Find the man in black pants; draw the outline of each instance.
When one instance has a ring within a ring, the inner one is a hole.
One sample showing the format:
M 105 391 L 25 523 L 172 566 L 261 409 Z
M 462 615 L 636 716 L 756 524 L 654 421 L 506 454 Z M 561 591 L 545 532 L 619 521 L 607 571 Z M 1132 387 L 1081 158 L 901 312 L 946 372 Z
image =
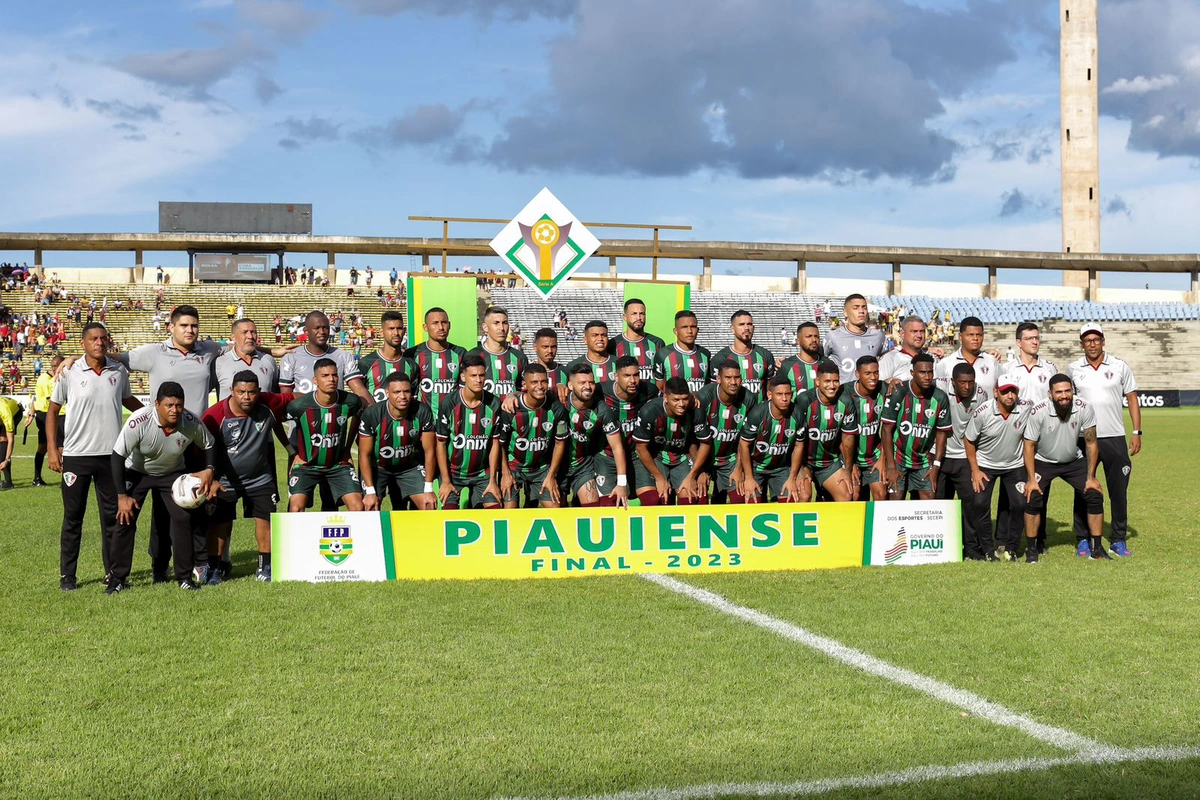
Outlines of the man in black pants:
M 1025 499 L 1024 434 L 1031 406 L 1018 401 L 1019 386 L 1010 375 L 1002 375 L 994 392 L 994 399 L 977 407 L 962 436 L 971 479 L 971 489 L 965 496 L 968 514 L 975 531 L 992 532 L 991 503 L 992 493 L 997 483 L 1001 486 L 1001 498 L 1008 498 L 1004 506 L 1012 512 L 1005 513 L 1002 525 L 997 530 L 995 560 L 1010 562 L 1016 559 L 1024 523 Z
M 989 400 L 985 391 L 977 386 L 975 368 L 970 364 L 961 361 L 952 368 L 949 397 L 951 432 L 947 439 L 945 453 L 935 496 L 939 499 L 953 499 L 956 495 L 962 505 L 964 557 L 971 560 L 993 560 L 992 532 L 990 526 L 985 530 L 976 528 L 973 517 L 968 511 L 968 500 L 973 494 L 970 469 L 964 447 L 964 433 L 973 414 Z
M 106 582 L 111 585 L 111 548 L 117 525 L 117 498 L 109 459 L 122 426 L 122 407 L 136 411 L 143 405 L 131 394 L 128 371 L 120 362 L 106 357 L 107 331 L 100 323 L 90 323 L 83 328 L 81 339 L 84 356 L 61 372 L 50 400 L 46 418 L 47 454 L 51 470 L 62 473 L 63 518 L 61 531 L 60 588 L 69 592 L 77 587 L 76 573 L 83 522 L 87 509 L 89 488 L 94 485 L 100 516 L 102 536 L 101 550 Z M 63 418 L 59 411 L 65 404 L 67 433 L 61 447 Z
M 193 523 L 193 512 L 177 505 L 172 495 L 172 484 L 184 471 L 184 452 L 189 445 L 194 445 L 204 454 L 205 468 L 193 474 L 201 482 L 197 493 L 207 495 L 214 475 L 215 457 L 214 438 L 198 418 L 184 409 L 184 390 L 179 383 L 168 381 L 160 384 L 153 407 L 146 407 L 132 414 L 117 439 L 111 457 L 114 485 L 118 494 L 117 518 L 119 525 L 111 551 L 111 580 L 106 593 L 115 594 L 126 588 L 131 566 L 137 519 L 141 506 L 149 494 L 155 494 L 154 510 L 170 518 L 159 520 L 159 530 L 170 529 L 176 578 L 181 589 L 198 590 L 208 579 L 208 560 L 205 527 Z

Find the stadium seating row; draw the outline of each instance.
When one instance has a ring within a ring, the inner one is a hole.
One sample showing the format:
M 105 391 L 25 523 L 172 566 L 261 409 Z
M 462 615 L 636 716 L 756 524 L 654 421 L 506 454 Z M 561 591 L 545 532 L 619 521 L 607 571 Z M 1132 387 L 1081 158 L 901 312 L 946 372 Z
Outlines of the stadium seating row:
M 1072 322 L 1191 320 L 1200 319 L 1200 306 L 1178 302 L 1138 303 L 1100 303 L 1088 301 L 1063 301 L 1032 299 L 942 298 L 920 295 L 872 296 L 870 302 L 888 309 L 899 306 L 928 320 L 935 311 L 949 312 L 952 320 L 956 321 L 967 316 L 976 316 L 986 324 L 1014 324 L 1028 320 L 1043 320 L 1057 318 Z

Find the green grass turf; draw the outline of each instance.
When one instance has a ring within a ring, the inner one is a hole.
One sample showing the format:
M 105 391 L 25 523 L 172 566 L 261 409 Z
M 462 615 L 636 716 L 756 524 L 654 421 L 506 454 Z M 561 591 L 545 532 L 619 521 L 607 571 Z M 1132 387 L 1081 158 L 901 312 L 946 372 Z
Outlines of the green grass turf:
M 908 690 L 874 679 L 637 579 L 621 577 L 556 581 L 264 586 L 244 577 L 191 596 L 169 586 L 150 587 L 143 521 L 132 590 L 114 599 L 103 596 L 94 508 L 85 531 L 78 593 L 57 591 L 59 496 L 54 489 L 23 488 L 1 494 L 0 581 L 9 607 L 0 624 L 0 664 L 7 677 L 0 704 L 0 796 L 130 795 L 371 795 L 481 797 L 497 794 L 574 794 L 733 781 L 798 781 L 980 760 L 1063 755 L 1051 747 Z M 1119 745 L 1197 744 L 1195 666 L 1197 577 L 1195 457 L 1187 444 L 1200 414 L 1185 410 L 1146 412 L 1147 451 L 1134 462 L 1132 561 L 1098 565 L 1075 560 L 1065 529 L 1055 529 L 1051 556 L 1037 568 L 1003 564 L 697 577 L 689 580 L 887 659 L 981 694 L 1035 718 Z M 1066 796 L 1185 795 L 1200 782 L 1197 763 L 1058 768 L 1042 775 L 966 779 L 886 790 L 898 796 Z M 234 559 L 242 576 L 252 573 L 253 545 L 249 524 L 237 523 Z M 14 479 L 27 488 L 33 462 L 18 458 Z M 1064 519 L 1066 492 L 1054 494 L 1053 519 Z

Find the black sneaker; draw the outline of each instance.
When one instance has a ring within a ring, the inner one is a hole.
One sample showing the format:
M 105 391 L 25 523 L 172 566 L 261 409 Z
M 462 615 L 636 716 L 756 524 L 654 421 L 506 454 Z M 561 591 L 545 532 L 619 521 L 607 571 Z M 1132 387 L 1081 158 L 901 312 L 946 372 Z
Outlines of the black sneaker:
M 1026 553 L 1026 563 L 1031 564 L 1035 564 L 1039 562 L 1039 554 L 1037 546 L 1032 546 L 1027 548 Z
M 153 573 L 153 583 L 158 584 L 169 583 L 173 581 L 173 578 L 165 572 L 156 572 Z
M 39 477 L 34 479 L 31 484 L 34 487 L 44 487 L 49 485 Z
M 223 560 L 219 562 L 219 569 L 222 580 L 228 580 L 232 577 L 233 565 L 231 561 L 225 561 Z
M 1111 555 L 1101 546 L 1091 549 L 1090 558 L 1092 560 L 1113 560 Z
M 65 591 L 73 591 L 77 589 L 77 580 L 75 576 L 60 576 L 60 590 Z
M 179 582 L 179 588 L 188 591 L 201 591 L 202 586 L 189 579 L 186 579 Z
M 114 595 L 119 593 L 128 588 L 128 584 L 123 580 L 113 580 L 107 587 L 105 591 L 105 595 Z
M 0 491 L 10 490 L 14 489 L 14 484 L 10 481 L 4 481 L 0 483 Z

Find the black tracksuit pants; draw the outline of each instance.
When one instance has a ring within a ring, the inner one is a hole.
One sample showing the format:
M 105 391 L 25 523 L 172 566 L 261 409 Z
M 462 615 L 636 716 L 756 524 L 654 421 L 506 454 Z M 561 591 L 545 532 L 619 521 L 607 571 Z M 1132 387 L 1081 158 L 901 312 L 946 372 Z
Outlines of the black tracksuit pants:
M 158 476 L 150 476 L 130 470 L 126 474 L 126 479 L 131 485 L 127 492 L 143 508 L 150 494 L 154 497 L 153 514 L 158 523 L 157 532 L 168 535 L 174 554 L 175 578 L 180 581 L 190 579 L 194 564 L 206 564 L 208 559 L 205 526 L 193 523 L 194 513 L 175 504 L 171 496 L 171 487 L 179 472 Z M 131 568 L 137 521 L 141 508 L 135 508 L 133 521 L 128 525 L 119 525 L 112 552 L 112 574 L 115 579 L 127 579 Z
M 1101 437 L 1097 438 L 1099 461 L 1103 468 L 1110 511 L 1110 542 L 1126 541 L 1128 529 L 1128 486 L 1132 463 L 1129 455 L 1127 442 L 1124 436 L 1118 437 Z M 1074 505 L 1074 530 L 1077 541 L 1088 537 L 1086 510 L 1082 497 L 1077 494 Z
M 975 492 L 972 487 L 967 503 L 968 513 L 981 546 L 986 545 L 990 547 L 992 527 L 991 512 L 991 500 L 993 492 L 998 484 L 1001 488 L 1000 500 L 1009 510 L 1003 521 L 1004 527 L 997 531 L 996 544 L 1005 546 L 1008 552 L 1016 554 L 1024 529 L 1025 501 L 1023 491 L 1026 475 L 1024 467 L 1008 470 L 996 470 L 981 467 L 981 471 L 990 478 L 981 492 Z
M 76 574 L 84 519 L 86 515 L 90 488 L 94 485 L 99 511 L 101 531 L 101 555 L 106 574 L 111 570 L 111 548 L 118 526 L 116 518 L 117 508 L 117 497 L 112 476 L 110 456 L 62 456 L 63 479 L 61 485 L 63 504 L 63 518 L 60 541 L 60 573 L 62 577 L 74 578 Z

